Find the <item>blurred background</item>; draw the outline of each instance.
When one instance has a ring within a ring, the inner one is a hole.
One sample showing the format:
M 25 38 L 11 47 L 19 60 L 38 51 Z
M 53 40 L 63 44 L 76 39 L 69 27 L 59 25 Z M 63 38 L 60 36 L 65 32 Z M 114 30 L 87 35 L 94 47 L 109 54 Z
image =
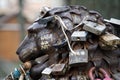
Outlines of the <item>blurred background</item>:
M 23 39 L 24 37 L 27 33 L 27 27 L 29 27 L 39 15 L 40 9 L 45 6 L 52 7 L 60 6 L 65 5 L 81 5 L 85 6 L 90 10 L 95 10 L 101 13 L 102 15 L 105 19 L 109 19 L 112 17 L 118 19 L 120 19 L 120 0 L 0 0 L 0 80 L 1 80 L 8 74 L 12 71 L 13 71 L 15 67 L 18 67 L 18 64 L 22 63 L 19 60 L 17 54 L 16 56 L 16 51 L 20 43 Z

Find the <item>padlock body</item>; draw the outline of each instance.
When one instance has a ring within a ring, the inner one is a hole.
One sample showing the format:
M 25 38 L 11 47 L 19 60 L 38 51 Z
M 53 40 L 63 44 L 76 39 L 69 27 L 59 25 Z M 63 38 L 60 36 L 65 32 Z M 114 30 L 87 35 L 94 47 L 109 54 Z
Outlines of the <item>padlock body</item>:
M 43 75 L 50 75 L 52 71 L 52 69 L 50 68 L 45 68 L 42 72 Z
M 120 38 L 116 36 L 113 34 L 108 33 L 106 34 L 105 34 L 100 37 L 100 41 L 107 45 L 111 45 L 109 46 L 115 45 L 119 45 L 120 43 Z
M 67 66 L 66 64 L 55 64 L 53 68 L 52 69 L 52 74 L 55 75 L 64 75 L 66 70 Z
M 71 40 L 74 41 L 86 41 L 87 39 L 87 34 L 89 34 L 85 31 L 74 31 L 72 35 L 71 36 Z
M 106 27 L 106 26 L 98 24 L 93 22 L 87 21 L 85 21 L 84 24 L 83 29 L 97 35 L 100 35 L 105 31 Z
M 83 63 L 87 63 L 88 61 L 88 50 L 84 49 L 77 49 L 79 50 L 75 50 L 76 54 L 73 54 L 71 51 L 69 54 L 69 65 L 71 66 L 75 66 Z

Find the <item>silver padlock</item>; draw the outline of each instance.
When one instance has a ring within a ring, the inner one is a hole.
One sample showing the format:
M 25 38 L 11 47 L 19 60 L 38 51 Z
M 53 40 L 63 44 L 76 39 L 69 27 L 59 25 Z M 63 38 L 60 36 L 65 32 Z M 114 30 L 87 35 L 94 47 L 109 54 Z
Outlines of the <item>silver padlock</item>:
M 107 33 L 101 36 L 100 37 L 100 41 L 105 44 L 110 46 L 115 45 L 119 45 L 120 43 L 120 38 L 114 35 L 114 34 Z
M 76 64 L 87 63 L 88 61 L 88 50 L 86 49 L 77 49 L 79 50 L 75 50 L 76 55 L 75 53 L 74 55 L 71 51 L 69 54 L 69 65 L 71 65 L 71 66 Z
M 87 34 L 89 34 L 85 31 L 74 31 L 72 35 L 71 36 L 71 40 L 74 41 L 86 41 L 87 39 Z
M 97 35 L 100 35 L 105 31 L 106 27 L 107 26 L 103 25 L 93 22 L 89 21 L 84 21 L 84 24 L 83 29 Z
M 111 23 L 111 24 L 120 25 L 120 20 L 113 18 L 109 19 L 111 20 L 104 19 L 104 21 Z
M 52 69 L 48 67 L 49 68 L 45 68 L 42 72 L 43 75 L 50 75 L 52 71 Z
M 53 63 L 52 65 L 46 68 L 42 71 L 42 75 L 44 75 L 49 77 L 52 72 L 52 68 L 54 65 Z

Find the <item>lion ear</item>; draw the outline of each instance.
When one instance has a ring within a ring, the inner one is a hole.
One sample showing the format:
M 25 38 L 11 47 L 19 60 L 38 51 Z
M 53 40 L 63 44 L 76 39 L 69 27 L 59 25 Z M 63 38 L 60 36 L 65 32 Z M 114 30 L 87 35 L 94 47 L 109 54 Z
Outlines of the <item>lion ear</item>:
M 37 22 L 34 23 L 30 26 L 29 26 L 27 30 L 29 31 L 27 32 L 35 32 L 46 26 L 46 24 L 40 24 Z

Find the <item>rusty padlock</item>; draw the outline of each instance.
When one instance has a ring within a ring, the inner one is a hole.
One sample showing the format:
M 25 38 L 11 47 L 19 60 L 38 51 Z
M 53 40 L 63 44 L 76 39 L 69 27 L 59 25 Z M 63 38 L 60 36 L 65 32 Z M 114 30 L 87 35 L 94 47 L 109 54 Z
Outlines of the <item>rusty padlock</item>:
M 68 66 L 68 64 L 67 66 L 68 61 L 67 59 L 65 63 L 60 63 L 63 62 L 63 58 L 57 65 L 56 63 L 52 69 L 52 74 L 55 75 L 64 75 Z
M 107 73 L 103 68 L 99 68 L 99 71 L 104 75 L 104 79 L 98 78 L 94 78 L 93 76 L 93 72 L 97 69 L 94 67 L 92 67 L 89 71 L 88 77 L 89 75 L 90 80 L 114 80 L 111 78 L 110 77 Z

